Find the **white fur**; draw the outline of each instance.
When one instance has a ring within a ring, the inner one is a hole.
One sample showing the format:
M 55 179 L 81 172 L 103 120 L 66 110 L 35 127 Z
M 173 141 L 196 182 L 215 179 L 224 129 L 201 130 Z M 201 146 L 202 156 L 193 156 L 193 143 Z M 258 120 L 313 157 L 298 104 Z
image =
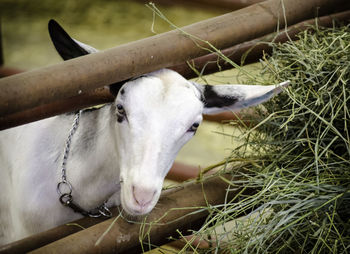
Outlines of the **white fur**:
M 113 199 L 108 202 L 109 206 L 122 204 L 124 209 L 130 214 L 137 215 L 150 212 L 158 200 L 164 178 L 172 164 L 178 151 L 194 134 L 187 131 L 194 122 L 201 122 L 203 105 L 199 98 L 199 92 L 190 83 L 175 72 L 163 70 L 124 84 L 125 95 L 116 97 L 116 102 L 105 106 L 98 110 L 82 113 L 80 123 L 72 142 L 72 146 L 67 165 L 67 176 L 73 187 L 73 194 L 75 201 L 87 210 L 94 208 L 113 195 Z M 0 244 L 6 243 L 68 222 L 83 217 L 59 203 L 56 187 L 60 179 L 63 148 L 74 118 L 74 113 L 54 117 L 0 132 L 0 155 L 1 167 L 0 184 L 2 188 L 0 199 Z M 117 122 L 115 103 L 122 104 L 127 112 L 127 119 L 121 123 Z M 141 206 L 135 201 L 135 192 L 138 200 L 149 199 L 147 205 Z M 141 196 L 151 190 L 152 196 Z M 120 187 L 120 177 L 124 179 Z M 164 80 L 172 81 L 164 84 Z

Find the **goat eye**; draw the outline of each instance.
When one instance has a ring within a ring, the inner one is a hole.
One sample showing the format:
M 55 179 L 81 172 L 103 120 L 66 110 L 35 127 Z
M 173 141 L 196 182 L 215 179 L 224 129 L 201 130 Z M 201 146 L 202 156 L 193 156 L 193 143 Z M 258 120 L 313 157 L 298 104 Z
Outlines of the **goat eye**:
M 194 123 L 188 130 L 188 132 L 196 132 L 199 126 L 199 123 Z
M 125 111 L 123 106 L 121 104 L 117 104 L 116 106 L 118 114 L 123 115 L 125 115 Z

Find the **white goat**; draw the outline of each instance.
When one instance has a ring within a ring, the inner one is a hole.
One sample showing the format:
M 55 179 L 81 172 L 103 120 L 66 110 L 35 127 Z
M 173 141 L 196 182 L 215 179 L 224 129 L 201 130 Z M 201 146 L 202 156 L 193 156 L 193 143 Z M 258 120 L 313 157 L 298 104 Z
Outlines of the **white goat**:
M 192 138 L 202 120 L 202 114 L 210 114 L 228 110 L 236 110 L 261 103 L 281 91 L 288 82 L 270 86 L 225 85 L 218 86 L 202 85 L 187 80 L 174 71 L 163 69 L 131 80 L 119 86 L 114 85 L 115 101 L 95 110 L 86 110 L 81 112 L 79 125 L 72 137 L 69 156 L 66 162 L 67 171 L 66 176 L 72 187 L 75 202 L 88 211 L 101 205 L 108 199 L 107 206 L 121 205 L 125 212 L 131 215 L 143 215 L 149 213 L 157 203 L 164 179 L 181 147 Z M 63 151 L 76 114 L 65 114 L 0 132 L 0 184 L 1 188 L 0 201 L 0 244 L 4 244 L 82 217 L 81 210 L 77 213 L 61 204 L 57 190 L 57 185 L 62 179 L 61 165 L 64 155 Z M 49 30 L 56 49 L 65 60 L 98 51 L 96 49 L 72 39 L 55 21 L 50 21 Z M 61 184 L 62 192 L 70 186 Z

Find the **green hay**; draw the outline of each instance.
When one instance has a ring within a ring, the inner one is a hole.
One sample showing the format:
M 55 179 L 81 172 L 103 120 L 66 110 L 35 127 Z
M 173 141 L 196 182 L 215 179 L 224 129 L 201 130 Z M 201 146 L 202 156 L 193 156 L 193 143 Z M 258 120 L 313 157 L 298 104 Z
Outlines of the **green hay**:
M 211 248 L 202 250 L 195 246 L 191 246 L 192 241 L 188 241 L 186 246 L 179 252 L 224 253 L 347 253 L 350 249 L 350 155 L 349 120 L 350 116 L 348 106 L 350 98 L 350 27 L 327 29 L 312 27 L 299 35 L 299 41 L 282 44 L 271 44 L 274 49 L 271 57 L 265 56 L 262 62 L 262 76 L 254 77 L 228 59 L 210 43 L 188 34 L 177 27 L 168 20 L 155 7 L 151 5 L 156 14 L 185 35 L 197 42 L 206 45 L 208 51 L 213 52 L 240 70 L 243 79 L 251 83 L 259 83 L 272 84 L 291 79 L 292 85 L 282 94 L 265 104 L 265 110 L 260 110 L 261 119 L 256 119 L 257 125 L 250 129 L 242 129 L 242 135 L 233 138 L 243 137 L 245 143 L 233 151 L 232 156 L 227 161 L 244 161 L 243 166 L 238 169 L 236 165 L 226 163 L 224 169 L 232 171 L 231 190 L 243 189 L 238 196 L 224 204 L 217 206 L 210 206 L 206 208 L 210 215 L 200 230 L 193 233 L 200 238 L 210 242 Z M 255 189 L 255 193 L 246 196 L 246 189 Z
M 206 224 L 195 234 L 206 240 L 208 234 L 214 236 L 211 241 L 214 247 L 198 252 L 209 253 L 344 253 L 350 252 L 350 141 L 349 134 L 350 116 L 348 107 L 350 99 L 350 26 L 340 28 L 326 29 L 316 27 L 300 34 L 297 42 L 290 42 L 283 44 L 273 44 L 274 51 L 271 57 L 266 56 L 262 62 L 263 70 L 259 80 L 263 79 L 266 84 L 276 83 L 286 80 L 291 80 L 291 86 L 283 93 L 265 105 L 266 110 L 271 114 L 262 116 L 263 123 L 242 133 L 245 140 L 245 144 L 233 151 L 232 158 L 239 158 L 255 162 L 233 170 L 233 179 L 230 183 L 233 189 L 242 186 L 258 190 L 255 194 L 248 196 L 241 195 L 223 206 L 208 209 L 212 215 L 208 219 Z M 236 219 L 235 227 L 223 232 L 217 233 L 217 228 L 227 222 Z M 189 242 L 182 251 L 189 250 Z

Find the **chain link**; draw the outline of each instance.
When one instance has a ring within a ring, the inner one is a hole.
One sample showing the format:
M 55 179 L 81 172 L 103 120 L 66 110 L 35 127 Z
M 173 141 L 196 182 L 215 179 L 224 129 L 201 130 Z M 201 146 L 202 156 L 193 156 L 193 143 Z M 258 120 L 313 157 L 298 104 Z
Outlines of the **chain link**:
M 64 154 L 63 158 L 61 171 L 62 177 L 62 182 L 67 181 L 66 172 L 66 166 L 70 150 L 72 139 L 72 138 L 76 131 L 78 127 L 81 113 L 81 111 L 79 111 L 75 116 L 74 121 L 65 144 Z
M 64 206 L 68 206 L 75 212 L 80 213 L 85 216 L 94 217 L 100 217 L 102 216 L 107 217 L 111 217 L 112 215 L 111 211 L 107 207 L 105 202 L 98 207 L 90 211 L 86 211 L 73 201 L 72 190 L 72 186 L 67 179 L 66 168 L 68 158 L 71 146 L 73 136 L 78 128 L 80 117 L 82 111 L 81 110 L 75 114 L 75 118 L 66 141 L 64 150 L 62 163 L 61 168 L 61 181 L 57 185 L 57 191 L 59 195 L 59 200 Z

